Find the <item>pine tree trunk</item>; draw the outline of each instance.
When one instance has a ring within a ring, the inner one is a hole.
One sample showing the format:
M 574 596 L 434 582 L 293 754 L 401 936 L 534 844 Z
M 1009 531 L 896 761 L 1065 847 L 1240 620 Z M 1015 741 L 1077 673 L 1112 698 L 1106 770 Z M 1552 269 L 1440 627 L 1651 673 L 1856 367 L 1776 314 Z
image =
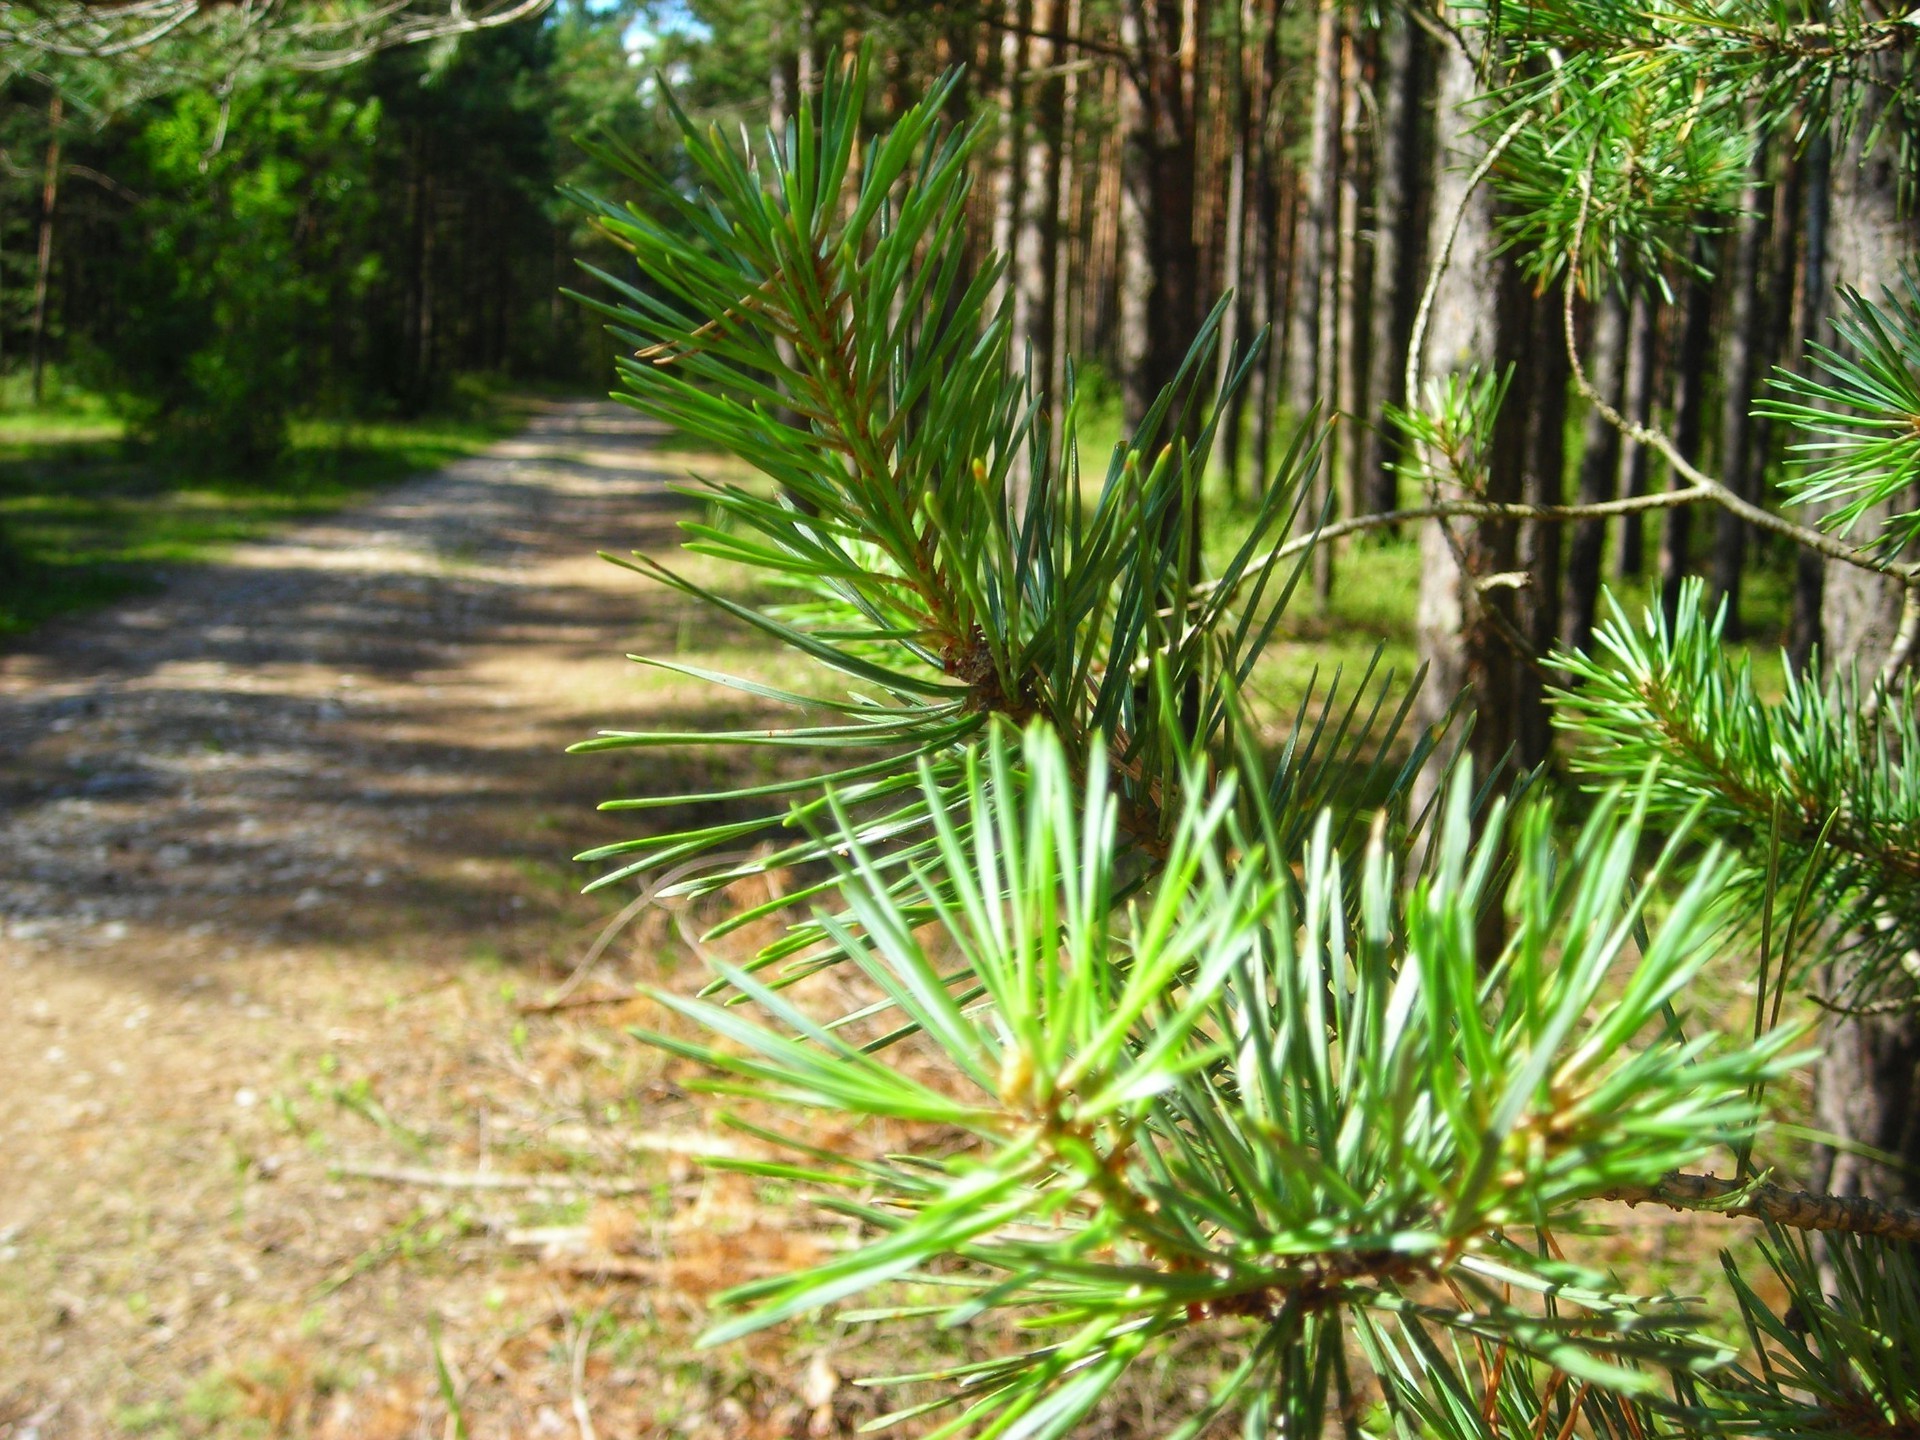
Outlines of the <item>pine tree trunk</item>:
M 1761 253 L 1768 217 L 1763 209 L 1768 193 L 1765 153 L 1757 149 L 1744 195 L 1733 255 L 1721 372 L 1723 387 L 1719 447 L 1721 479 L 1741 498 L 1758 504 L 1762 465 L 1754 450 L 1750 413 L 1760 344 L 1759 322 L 1762 312 L 1758 293 Z M 1728 510 L 1716 514 L 1711 588 L 1717 603 L 1725 607 L 1728 638 L 1737 638 L 1744 633 L 1739 614 L 1741 581 L 1748 540 L 1748 525 Z
M 1829 238 L 1832 203 L 1831 182 L 1831 141 L 1822 133 L 1808 148 L 1805 163 L 1805 223 L 1800 304 L 1801 316 L 1798 364 L 1804 369 L 1811 363 L 1806 346 L 1826 338 L 1825 327 L 1830 301 Z M 1822 642 L 1826 566 L 1823 559 L 1802 547 L 1796 547 L 1793 608 L 1788 649 L 1789 665 L 1795 674 L 1807 673 Z
M 45 157 L 38 228 L 34 298 L 30 338 L 31 393 L 35 406 L 43 404 L 48 305 L 53 254 L 55 211 L 57 201 L 64 102 L 62 94 L 56 90 L 50 99 L 48 111 L 49 137 Z
M 1009 264 L 996 281 L 988 297 L 987 314 L 998 314 L 1008 301 L 1013 287 L 1013 258 L 1020 202 L 1023 118 L 1019 87 L 1024 20 L 1022 0 L 1002 0 L 1002 27 L 997 57 L 999 70 L 995 93 L 998 123 L 991 163 L 994 199 L 989 243 L 992 253 L 1007 258 Z
M 1570 649 L 1585 652 L 1591 645 L 1601 584 L 1607 524 L 1602 518 L 1578 521 L 1570 528 L 1563 601 L 1562 642 Z M 1619 290 L 1609 287 L 1592 307 L 1591 335 L 1583 359 L 1596 392 L 1616 408 L 1620 404 L 1627 322 L 1627 305 Z M 1620 432 L 1591 406 L 1583 424 L 1577 498 L 1582 506 L 1613 499 L 1620 454 Z
M 1519 728 L 1518 661 L 1511 641 L 1515 633 L 1512 591 L 1506 587 L 1481 588 L 1476 581 L 1516 569 L 1517 528 L 1507 521 L 1463 524 L 1428 521 L 1422 526 L 1420 586 L 1416 622 L 1418 651 L 1428 673 L 1415 707 L 1419 724 L 1438 723 L 1461 691 L 1471 688 L 1473 727 L 1469 743 L 1478 778 L 1500 782 L 1508 773 Z M 1457 213 L 1461 218 L 1450 261 L 1435 291 L 1425 349 L 1425 374 L 1432 379 L 1475 365 L 1499 371 L 1520 361 L 1528 331 L 1525 287 L 1509 258 L 1500 254 L 1492 188 L 1484 184 L 1467 196 L 1464 185 L 1488 145 L 1468 107 L 1481 89 L 1472 63 L 1454 47 L 1447 47 L 1439 64 L 1435 118 L 1436 160 L 1431 245 L 1437 253 Z M 1486 500 L 1508 504 L 1521 500 L 1528 396 L 1517 392 L 1526 372 L 1516 369 L 1516 384 L 1501 412 L 1490 448 Z M 1431 766 L 1415 795 L 1416 806 L 1430 796 L 1439 776 Z
M 1565 504 L 1565 443 L 1567 392 L 1571 369 L 1564 342 L 1562 309 L 1552 291 L 1531 298 L 1533 329 L 1530 345 L 1529 409 L 1526 419 L 1526 456 L 1522 498 L 1537 507 Z M 1532 655 L 1544 661 L 1560 634 L 1563 527 L 1557 523 L 1530 523 L 1520 528 L 1519 561 L 1529 580 L 1518 598 L 1520 626 Z M 1536 664 L 1515 665 L 1518 695 L 1517 735 L 1520 762 L 1529 769 L 1542 763 L 1552 751 L 1552 734 L 1545 694 L 1545 671 Z
M 1626 420 L 1644 426 L 1650 417 L 1657 342 L 1652 301 L 1645 291 L 1636 287 L 1630 303 L 1621 409 Z M 1621 437 L 1617 494 L 1622 499 L 1646 494 L 1649 460 L 1647 448 L 1629 437 Z M 1643 523 L 1638 513 L 1621 516 L 1616 572 L 1622 578 L 1640 574 L 1644 566 Z
M 1248 290 L 1248 192 L 1252 142 L 1249 92 L 1253 79 L 1248 72 L 1249 4 L 1236 0 L 1229 48 L 1227 88 L 1228 174 L 1221 272 L 1221 285 L 1233 292 L 1233 301 L 1223 319 L 1221 346 L 1215 381 L 1215 393 L 1223 392 L 1251 330 L 1251 308 Z M 1241 445 L 1245 398 L 1244 388 L 1225 400 L 1215 447 L 1228 495 L 1240 493 Z
M 1338 186 L 1337 138 L 1339 95 L 1339 0 L 1319 0 L 1315 34 L 1314 83 L 1310 104 L 1307 161 L 1300 179 L 1300 197 L 1293 249 L 1288 403 L 1298 417 L 1318 403 L 1325 409 L 1332 357 L 1320 348 L 1332 316 L 1322 316 L 1322 301 L 1331 289 L 1333 238 Z
M 1052 459 L 1058 465 L 1064 440 L 1058 427 L 1067 389 L 1068 359 L 1079 342 L 1075 333 L 1074 280 L 1079 271 L 1080 230 L 1077 185 L 1081 182 L 1075 154 L 1078 142 L 1079 70 L 1070 67 L 1062 80 L 1056 168 L 1051 289 L 1053 307 L 1052 342 L 1046 381 L 1055 418 Z M 1060 55 L 1064 61 L 1074 54 L 1073 40 L 1080 34 L 1082 0 L 1066 0 L 1062 32 L 1067 42 Z
M 1703 442 L 1708 360 L 1711 351 L 1713 284 L 1697 271 L 1688 287 L 1684 328 L 1675 370 L 1673 440 L 1678 453 L 1690 463 L 1699 463 Z M 1670 623 L 1676 614 L 1680 593 L 1690 568 L 1690 544 L 1693 507 L 1676 505 L 1666 511 L 1662 535 L 1661 564 L 1661 606 Z M 1681 488 L 1685 482 L 1677 472 L 1669 475 L 1669 488 Z M 1696 255 L 1696 262 L 1704 263 L 1704 256 Z
M 1130 425 L 1143 417 L 1161 390 L 1173 381 L 1198 326 L 1198 253 L 1192 230 L 1197 165 L 1193 66 L 1198 0 L 1125 0 L 1121 35 L 1134 60 L 1122 68 L 1120 116 L 1124 141 L 1120 217 L 1120 322 L 1124 404 Z
M 1034 388 L 1044 389 L 1052 372 L 1055 343 L 1053 281 L 1063 96 L 1060 76 L 1052 73 L 1057 55 L 1050 36 L 1057 22 L 1057 0 L 1033 0 L 1031 15 L 1035 35 L 1027 41 L 1027 68 L 1034 73 L 1024 99 L 1024 171 L 1017 203 L 1017 224 L 1013 254 L 1013 300 L 1012 321 L 1016 366 L 1030 365 Z M 1031 481 L 1028 451 L 1021 451 L 1010 470 L 1009 483 L 1016 513 L 1023 512 Z
M 1861 1017 L 1830 1016 L 1824 1026 L 1822 1059 L 1814 1077 L 1819 1128 L 1891 1155 L 1898 1164 L 1888 1165 L 1863 1154 L 1837 1149 L 1828 1153 L 1824 1188 L 1830 1192 L 1900 1199 L 1920 1194 L 1920 1072 L 1920 1015 L 1911 1006 L 1893 1013 Z M 1919 252 L 1912 217 L 1900 214 L 1897 126 L 1873 136 L 1885 98 L 1880 91 L 1866 91 L 1852 133 L 1834 148 L 1830 209 L 1833 280 L 1877 300 Z M 1827 665 L 1831 671 L 1855 667 L 1864 685 L 1876 675 L 1898 626 L 1902 595 L 1896 583 L 1853 566 L 1828 562 L 1822 609 Z M 1898 79 L 1896 58 L 1876 57 L 1880 80 Z M 1880 517 L 1869 513 L 1854 533 L 1860 539 L 1872 535 Z
M 1397 454 L 1384 425 L 1384 406 L 1404 404 L 1404 361 L 1418 289 L 1419 242 L 1414 223 L 1414 200 L 1418 189 L 1421 33 L 1397 6 L 1389 6 L 1382 13 L 1376 87 L 1379 137 L 1373 208 L 1373 251 L 1369 311 L 1368 424 L 1361 428 L 1359 469 L 1364 508 L 1375 513 L 1395 510 L 1398 500 Z
M 1359 320 L 1369 300 L 1366 275 L 1361 256 L 1361 205 L 1370 170 L 1370 137 L 1362 128 L 1360 36 L 1350 26 L 1341 43 L 1341 165 L 1337 217 L 1336 345 L 1335 406 L 1340 421 L 1335 434 L 1337 467 L 1341 488 L 1340 511 L 1347 518 L 1364 512 L 1367 498 L 1361 475 L 1361 439 L 1368 419 L 1366 331 Z

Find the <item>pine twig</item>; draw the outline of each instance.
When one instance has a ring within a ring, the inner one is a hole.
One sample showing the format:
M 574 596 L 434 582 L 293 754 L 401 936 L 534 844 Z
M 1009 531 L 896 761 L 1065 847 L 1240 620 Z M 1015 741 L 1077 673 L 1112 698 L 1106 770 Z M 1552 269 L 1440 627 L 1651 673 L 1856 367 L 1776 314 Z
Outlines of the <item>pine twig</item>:
M 1678 1210 L 1709 1209 L 1728 1216 L 1762 1219 L 1793 1230 L 1838 1232 L 1905 1241 L 1920 1241 L 1920 1209 L 1860 1196 L 1838 1196 L 1791 1190 L 1778 1185 L 1724 1180 L 1711 1176 L 1671 1172 L 1653 1186 L 1623 1187 L 1598 1197 L 1630 1205 L 1659 1204 Z

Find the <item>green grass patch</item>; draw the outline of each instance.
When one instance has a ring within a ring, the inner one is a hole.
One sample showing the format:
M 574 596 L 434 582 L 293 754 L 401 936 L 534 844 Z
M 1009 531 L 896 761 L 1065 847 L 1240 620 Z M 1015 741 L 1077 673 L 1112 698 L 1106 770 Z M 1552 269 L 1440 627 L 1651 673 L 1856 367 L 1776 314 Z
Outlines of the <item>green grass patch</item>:
M 293 425 L 289 447 L 279 463 L 253 474 L 179 468 L 161 462 L 132 442 L 105 406 L 82 395 L 38 410 L 0 412 L 0 570 L 0 638 L 22 635 L 56 616 L 95 607 L 154 587 L 165 568 L 214 561 L 226 548 L 287 523 L 337 509 L 381 487 L 477 452 L 521 426 L 524 408 L 510 400 L 496 403 L 484 418 L 431 417 L 408 422 L 302 421 Z

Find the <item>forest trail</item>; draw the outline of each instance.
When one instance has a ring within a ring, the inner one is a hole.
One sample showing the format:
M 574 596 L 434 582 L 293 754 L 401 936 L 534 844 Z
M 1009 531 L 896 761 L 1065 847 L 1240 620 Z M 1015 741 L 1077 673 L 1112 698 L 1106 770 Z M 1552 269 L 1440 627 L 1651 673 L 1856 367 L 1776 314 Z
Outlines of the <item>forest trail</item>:
M 591 808 L 624 778 L 611 761 L 561 753 L 595 727 L 656 721 L 676 692 L 638 689 L 627 651 L 673 652 L 689 625 L 673 598 L 594 554 L 668 548 L 685 505 L 666 486 L 685 471 L 647 423 L 607 403 L 545 405 L 518 439 L 172 579 L 160 592 L 45 631 L 0 662 L 0 1371 L 0 1436 L 303 1434 L 367 1437 L 440 1432 L 450 1408 L 434 1370 L 435 1333 L 472 1435 L 573 1433 L 569 1345 L 589 1308 L 610 1306 L 583 1373 L 618 1434 L 662 1418 L 721 1434 L 747 1413 L 704 1378 L 662 1376 L 685 1320 L 632 1280 L 672 1248 L 679 1293 L 698 1292 L 698 1259 L 663 1236 L 726 1231 L 672 1136 L 698 1118 L 657 1061 L 614 1028 L 644 1002 L 527 1013 L 572 970 L 622 896 L 583 899 L 570 854 L 623 829 Z M 539 1191 L 385 1183 L 352 1173 L 369 1166 L 458 1175 L 598 1173 L 648 1193 L 653 1237 L 636 1239 L 634 1210 L 586 1199 L 597 1181 Z M 628 936 L 582 993 L 618 995 L 645 937 Z M 625 1285 L 582 1291 L 582 1275 L 624 1267 Z

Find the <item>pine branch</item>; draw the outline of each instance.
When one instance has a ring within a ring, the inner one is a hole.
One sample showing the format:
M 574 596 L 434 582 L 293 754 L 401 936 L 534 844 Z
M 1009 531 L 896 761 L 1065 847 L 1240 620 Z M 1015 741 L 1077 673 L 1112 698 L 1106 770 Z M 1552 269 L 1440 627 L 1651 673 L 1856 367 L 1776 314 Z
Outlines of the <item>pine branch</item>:
M 1618 1188 L 1597 1198 L 1631 1205 L 1656 1204 L 1677 1210 L 1705 1210 L 1734 1217 L 1760 1219 L 1793 1230 L 1835 1232 L 1903 1241 L 1920 1241 L 1920 1209 L 1860 1196 L 1839 1196 L 1796 1190 L 1766 1182 L 1724 1180 L 1712 1176 L 1672 1172 L 1655 1185 Z

